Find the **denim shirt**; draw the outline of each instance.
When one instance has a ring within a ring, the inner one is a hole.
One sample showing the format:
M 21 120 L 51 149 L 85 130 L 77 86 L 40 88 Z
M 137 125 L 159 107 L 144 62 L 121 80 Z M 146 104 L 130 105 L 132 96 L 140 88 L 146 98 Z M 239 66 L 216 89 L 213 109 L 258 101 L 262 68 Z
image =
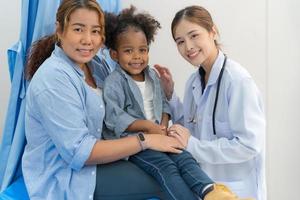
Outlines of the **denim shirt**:
M 86 160 L 88 159 L 93 147 L 97 140 L 101 138 L 103 120 L 105 113 L 105 109 L 102 97 L 90 88 L 84 80 L 84 73 L 77 65 L 66 56 L 62 49 L 56 46 L 52 54 L 40 67 L 30 82 L 26 98 L 25 128 L 27 143 L 22 160 L 22 169 L 27 190 L 31 199 L 43 200 L 48 199 L 74 199 L 81 200 L 92 199 L 96 182 L 96 165 L 85 165 Z M 103 64 L 99 59 L 95 58 L 88 65 L 92 73 L 98 87 L 102 86 L 104 77 L 109 73 Z
M 103 132 L 104 139 L 110 139 L 122 137 L 128 135 L 125 131 L 131 123 L 138 119 L 146 119 L 144 110 L 143 99 L 142 95 L 138 87 L 132 78 L 118 65 L 115 70 L 108 76 L 104 83 L 103 96 L 105 104 L 106 109 L 105 122 L 106 127 Z M 157 76 L 154 70 L 153 70 L 148 67 L 144 70 L 145 74 L 153 84 L 153 93 L 154 115 L 156 123 L 161 123 L 162 113 L 170 113 L 170 109 L 165 97 L 165 95 L 161 87 L 159 78 Z

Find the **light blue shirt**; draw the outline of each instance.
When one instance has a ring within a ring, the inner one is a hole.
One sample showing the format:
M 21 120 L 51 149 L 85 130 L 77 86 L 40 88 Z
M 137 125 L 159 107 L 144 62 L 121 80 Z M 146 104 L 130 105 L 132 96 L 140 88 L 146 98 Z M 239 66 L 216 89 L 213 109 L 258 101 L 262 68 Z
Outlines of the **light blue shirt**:
M 195 158 L 200 164 L 204 171 L 216 182 L 223 182 L 241 197 L 253 197 L 259 200 L 265 200 L 264 154 L 265 150 L 265 119 L 261 95 L 253 80 L 247 71 L 237 63 L 228 58 L 221 82 L 218 101 L 215 118 L 216 135 L 214 135 L 213 130 L 212 114 L 216 96 L 217 80 L 221 70 L 224 59 L 224 55 L 220 50 L 218 56 L 213 66 L 206 87 L 203 93 L 200 78 L 198 71 L 191 75 L 186 85 L 185 93 L 183 103 L 174 95 L 170 102 L 173 122 L 182 124 L 189 129 L 192 135 L 189 140 L 187 149 Z
M 86 166 L 85 163 L 89 156 L 95 143 L 101 136 L 103 119 L 105 114 L 105 109 L 102 97 L 90 88 L 84 80 L 84 73 L 78 66 L 65 55 L 61 48 L 56 46 L 51 56 L 40 67 L 30 82 L 26 96 L 25 131 L 27 142 L 22 161 L 22 168 L 25 182 L 30 198 L 35 200 L 56 199 L 68 199 L 85 200 L 93 198 L 96 181 L 96 165 Z M 102 87 L 103 81 L 108 72 L 103 67 L 100 60 L 97 57 L 88 64 L 98 87 Z

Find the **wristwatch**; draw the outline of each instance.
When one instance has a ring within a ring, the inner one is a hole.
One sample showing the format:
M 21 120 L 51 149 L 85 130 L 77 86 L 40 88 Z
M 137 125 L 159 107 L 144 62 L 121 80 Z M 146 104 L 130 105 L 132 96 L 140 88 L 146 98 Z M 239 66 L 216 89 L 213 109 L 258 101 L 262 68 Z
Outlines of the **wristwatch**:
M 140 131 L 137 135 L 137 137 L 139 141 L 140 145 L 142 149 L 142 150 L 146 150 L 147 148 L 147 146 L 145 140 L 144 134 L 141 132 Z

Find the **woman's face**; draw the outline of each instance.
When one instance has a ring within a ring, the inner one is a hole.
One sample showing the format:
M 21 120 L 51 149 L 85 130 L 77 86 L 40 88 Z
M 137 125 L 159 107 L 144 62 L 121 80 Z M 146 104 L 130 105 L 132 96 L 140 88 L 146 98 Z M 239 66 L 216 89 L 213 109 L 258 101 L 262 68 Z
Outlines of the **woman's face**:
M 195 66 L 206 65 L 211 65 L 214 61 L 214 56 L 217 50 L 217 48 L 214 41 L 216 36 L 216 32 L 214 30 L 209 32 L 206 29 L 199 25 L 184 19 L 179 22 L 174 30 L 174 36 L 177 47 L 180 54 L 190 63 Z
M 81 67 L 92 59 L 98 51 L 102 45 L 103 41 L 101 34 L 101 26 L 99 20 L 99 16 L 97 12 L 93 10 L 89 10 L 84 8 L 81 8 L 74 11 L 70 16 L 69 22 L 62 33 L 61 29 L 58 23 L 58 28 L 57 30 L 61 45 L 62 48 L 69 58 L 70 58 L 77 64 Z

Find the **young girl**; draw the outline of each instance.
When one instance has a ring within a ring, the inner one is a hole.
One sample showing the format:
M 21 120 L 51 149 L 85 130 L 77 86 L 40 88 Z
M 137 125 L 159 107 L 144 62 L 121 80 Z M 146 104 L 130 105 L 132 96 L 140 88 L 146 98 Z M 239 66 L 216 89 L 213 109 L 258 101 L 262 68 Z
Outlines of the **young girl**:
M 218 32 L 209 12 L 205 8 L 198 6 L 189 6 L 177 12 L 172 23 L 172 34 L 180 54 L 190 63 L 199 68 L 187 81 L 183 105 L 173 93 L 174 84 L 171 75 L 167 69 L 157 66 L 167 97 L 170 101 L 173 122 L 183 124 L 186 128 L 176 124 L 170 127 L 171 134 L 181 140 L 188 150 L 201 165 L 202 169 L 214 180 L 225 183 L 241 197 L 252 196 L 259 200 L 265 200 L 264 169 L 265 127 L 265 122 L 262 99 L 260 93 L 251 76 L 241 65 L 230 59 L 220 50 L 217 40 Z
M 205 200 L 214 199 L 236 199 L 238 198 L 223 185 L 214 185 L 212 180 L 203 172 L 198 164 L 192 156 L 185 150 L 178 154 L 164 153 L 148 149 L 144 144 L 145 140 L 143 133 L 148 134 L 166 134 L 166 129 L 168 125 L 169 115 L 169 108 L 161 88 L 159 80 L 155 73 L 148 65 L 148 59 L 149 45 L 154 39 L 155 34 L 160 25 L 153 17 L 145 13 L 135 13 L 135 8 L 131 7 L 122 11 L 118 16 L 111 14 L 107 14 L 105 18 L 106 22 L 106 45 L 110 50 L 110 55 L 119 65 L 113 73 L 105 80 L 103 94 L 107 113 L 105 117 L 105 125 L 109 130 L 104 132 L 104 137 L 110 139 L 124 137 L 128 135 L 137 134 L 143 151 L 134 155 L 129 157 L 129 160 L 154 177 L 160 184 L 166 193 L 168 199 L 187 199 L 191 200 L 200 197 Z

